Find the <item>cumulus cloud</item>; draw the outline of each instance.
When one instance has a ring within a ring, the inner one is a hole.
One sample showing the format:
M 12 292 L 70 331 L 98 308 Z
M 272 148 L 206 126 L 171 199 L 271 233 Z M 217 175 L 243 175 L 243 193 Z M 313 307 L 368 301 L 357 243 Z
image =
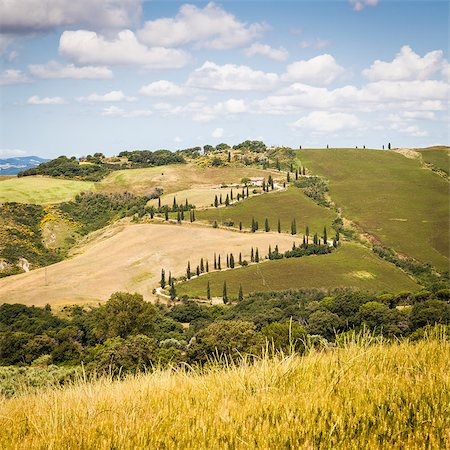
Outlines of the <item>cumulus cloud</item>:
M 35 32 L 46 31 L 62 26 L 85 25 L 97 28 L 121 28 L 126 27 L 137 20 L 141 12 L 141 0 L 44 0 L 22 0 L 18 1 L 2 0 L 0 4 L 0 28 L 3 33 L 24 34 Z
M 29 65 L 29 69 L 31 74 L 39 78 L 46 79 L 70 78 L 75 79 L 109 79 L 113 77 L 113 73 L 109 68 L 102 66 L 88 66 L 78 67 L 73 64 L 64 65 L 55 61 L 51 61 L 45 64 L 41 64 Z
M 373 7 L 377 5 L 379 1 L 380 0 L 349 0 L 349 2 L 353 9 L 358 12 L 363 10 L 366 6 Z
M 264 56 L 277 61 L 283 61 L 287 59 L 289 55 L 288 51 L 284 47 L 274 48 L 266 44 L 258 43 L 254 43 L 248 48 L 244 50 L 244 54 L 249 57 L 253 56 L 258 55 Z
M 118 33 L 116 37 L 112 39 L 107 39 L 103 36 L 91 31 L 83 30 L 66 31 L 61 35 L 59 47 L 59 51 L 61 55 L 81 65 L 89 64 L 98 65 L 142 65 L 149 69 L 157 69 L 180 68 L 186 65 L 189 60 L 189 55 L 182 50 L 159 47 L 148 47 L 138 41 L 135 34 L 129 30 L 124 30 Z
M 424 80 L 428 78 L 444 68 L 445 64 L 442 50 L 436 50 L 428 53 L 421 57 L 412 50 L 410 46 L 403 46 L 400 51 L 396 56 L 393 61 L 388 62 L 377 60 L 372 64 L 370 68 L 364 70 L 363 73 L 370 81 L 387 80 L 395 81 L 414 80 Z
M 77 100 L 83 102 L 112 102 L 131 101 L 135 101 L 137 97 L 126 96 L 121 90 L 112 91 L 104 94 L 103 95 L 95 93 L 82 97 L 78 97 Z
M 177 15 L 173 18 L 163 18 L 145 22 L 144 27 L 137 32 L 140 40 L 150 46 L 173 47 L 195 42 L 199 47 L 218 50 L 223 49 L 229 49 L 245 45 L 255 38 L 259 37 L 266 28 L 265 24 L 257 23 L 249 24 L 242 22 L 219 6 L 211 2 L 202 9 L 190 4 L 186 4 L 181 7 Z
M 287 66 L 287 70 L 283 77 L 284 80 L 293 81 L 297 81 L 313 85 L 327 85 L 331 83 L 346 71 L 335 61 L 334 57 L 328 54 L 323 54 L 310 59 L 297 61 Z
M 167 97 L 178 96 L 183 95 L 185 91 L 184 88 L 178 85 L 167 80 L 159 80 L 146 85 L 142 86 L 139 93 L 150 96 L 163 97 Z
M 101 114 L 102 116 L 109 117 L 133 118 L 140 117 L 147 117 L 152 115 L 154 113 L 150 110 L 135 110 L 127 111 L 123 109 L 116 106 L 110 106 L 104 108 Z
M 301 118 L 292 124 L 294 127 L 318 133 L 331 133 L 349 129 L 354 129 L 361 126 L 361 122 L 354 114 L 340 113 L 333 113 L 325 111 L 313 111 L 306 116 Z
M 239 65 L 230 64 L 220 65 L 207 61 L 200 67 L 195 70 L 188 78 L 187 85 L 199 88 L 217 90 L 236 90 L 240 91 L 263 90 L 274 88 L 280 77 L 274 73 L 266 73 L 262 71 L 258 71 L 244 65 Z
M 7 158 L 18 157 L 27 155 L 27 152 L 21 149 L 0 149 L 0 158 Z
M 21 71 L 22 70 L 12 69 L 8 69 L 1 72 L 0 73 L 0 85 L 8 85 L 28 83 L 31 81 L 28 76 Z
M 216 138 L 222 138 L 224 134 L 224 129 L 222 128 L 215 128 L 211 134 L 211 137 Z
M 232 114 L 236 114 L 243 113 L 248 111 L 248 107 L 244 99 L 230 99 L 223 102 L 220 102 L 214 105 L 213 110 L 217 112 L 224 112 Z
M 35 95 L 28 98 L 27 103 L 31 105 L 61 105 L 65 103 L 65 100 L 61 97 L 45 97 L 41 98 Z

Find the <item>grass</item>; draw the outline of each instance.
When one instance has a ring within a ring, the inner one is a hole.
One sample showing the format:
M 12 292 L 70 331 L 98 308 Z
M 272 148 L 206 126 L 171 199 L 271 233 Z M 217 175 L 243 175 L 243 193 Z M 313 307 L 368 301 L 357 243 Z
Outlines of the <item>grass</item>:
M 114 192 L 127 190 L 127 191 L 142 195 L 150 192 L 156 187 L 162 187 L 165 194 L 192 189 L 196 189 L 200 187 L 210 187 L 225 184 L 238 183 L 244 177 L 268 177 L 270 173 L 274 176 L 278 174 L 250 167 L 237 167 L 203 168 L 193 164 L 186 164 L 184 165 L 177 164 L 171 165 L 141 169 L 133 169 L 117 171 L 110 174 L 103 180 L 99 183 L 98 188 L 101 190 Z
M 422 159 L 427 163 L 431 164 L 437 168 L 443 171 L 449 176 L 450 170 L 450 147 L 429 147 L 431 148 L 418 149 L 417 151 L 421 153 Z
M 352 149 L 308 150 L 299 151 L 299 157 L 309 170 L 329 180 L 330 194 L 337 206 L 343 210 L 343 215 L 358 224 L 362 229 L 384 245 L 422 262 L 429 262 L 441 270 L 449 270 L 449 207 L 448 182 L 432 172 L 421 167 L 420 161 L 407 158 L 395 152 L 374 150 Z
M 80 448 L 111 449 L 203 449 L 245 449 L 250 448 L 273 449 L 289 448 L 308 449 L 389 449 L 448 448 L 450 444 L 449 430 L 450 424 L 450 373 L 447 368 L 450 355 L 449 342 L 443 337 L 414 342 L 378 343 L 375 338 L 348 339 L 340 348 L 321 352 L 313 350 L 304 357 L 297 356 L 264 358 L 253 364 L 242 362 L 222 368 L 213 366 L 202 371 L 193 369 L 157 370 L 151 374 L 134 376 L 120 382 L 105 379 L 3 400 L 0 405 L 0 447 L 31 450 L 47 448 L 70 449 Z
M 250 229 L 253 216 L 259 223 L 259 229 L 263 231 L 266 217 L 272 231 L 277 231 L 277 227 L 278 219 L 280 219 L 282 232 L 291 232 L 291 222 L 295 217 L 298 233 L 303 233 L 307 224 L 309 225 L 310 235 L 317 231 L 322 236 L 324 226 L 326 225 L 331 236 L 330 226 L 337 214 L 328 209 L 319 206 L 303 194 L 302 190 L 291 186 L 287 191 L 264 194 L 244 201 L 232 206 L 224 208 L 212 208 L 203 211 L 199 211 L 196 215 L 196 220 L 205 220 L 211 222 L 215 220 L 220 224 L 224 221 L 233 221 L 235 227 L 239 227 L 239 222 L 242 221 L 243 227 Z
M 229 297 L 237 298 L 239 286 L 243 286 L 244 294 L 260 291 L 268 291 L 307 288 L 334 288 L 342 286 L 352 287 L 375 292 L 392 292 L 404 290 L 416 291 L 419 286 L 405 274 L 390 264 L 379 258 L 366 248 L 356 244 L 346 243 L 336 251 L 327 255 L 313 256 L 269 261 L 232 270 L 214 272 L 194 278 L 177 286 L 177 295 L 187 295 L 191 297 L 205 298 L 207 282 L 210 281 L 211 296 L 221 296 L 225 280 Z M 268 251 L 264 248 L 264 255 Z
M 11 202 L 38 204 L 43 205 L 63 202 L 73 199 L 78 193 L 95 189 L 95 182 L 69 180 L 38 176 L 20 177 L 16 177 L 3 180 L 0 179 L 0 203 Z

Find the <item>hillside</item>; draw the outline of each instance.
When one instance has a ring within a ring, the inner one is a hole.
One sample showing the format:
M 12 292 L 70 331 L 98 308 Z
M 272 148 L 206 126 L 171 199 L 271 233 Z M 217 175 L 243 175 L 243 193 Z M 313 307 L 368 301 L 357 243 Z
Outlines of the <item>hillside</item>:
M 344 243 L 342 247 L 333 253 L 325 255 L 269 261 L 258 264 L 232 270 L 211 273 L 185 282 L 177 286 L 177 291 L 180 296 L 184 294 L 194 297 L 205 298 L 208 280 L 210 283 L 211 295 L 221 298 L 224 283 L 226 280 L 228 293 L 231 298 L 237 298 L 240 284 L 245 288 L 245 293 L 307 288 L 323 288 L 327 289 L 345 286 L 373 292 L 393 292 L 403 290 L 417 291 L 420 287 L 400 270 L 374 255 L 371 251 L 359 245 L 348 243 Z
M 232 363 L 225 368 L 213 367 L 203 369 L 157 370 L 153 373 L 131 377 L 121 382 L 106 379 L 95 382 L 81 381 L 73 386 L 55 389 L 1 401 L 0 407 L 0 447 L 21 449 L 62 448 L 130 449 L 145 448 L 185 449 L 190 448 L 300 448 L 367 449 L 448 448 L 450 375 L 447 367 L 450 356 L 449 342 L 443 338 L 430 338 L 424 341 L 383 344 L 367 337 L 355 342 L 350 339 L 343 347 L 321 351 L 312 350 L 305 358 L 297 356 L 264 358 L 253 365 Z
M 448 176 L 450 173 L 450 147 L 429 147 L 431 148 L 417 149 L 417 150 L 421 155 L 423 160 L 433 168 L 443 171 Z
M 337 207 L 342 209 L 344 216 L 353 221 L 364 231 L 373 236 L 374 240 L 401 253 L 425 263 L 429 263 L 444 271 L 449 268 L 449 217 L 448 182 L 432 172 L 422 167 L 420 161 L 407 158 L 395 152 L 358 149 L 330 149 L 328 150 L 302 150 L 298 152 L 299 157 L 306 167 L 314 173 L 324 177 L 329 181 L 329 192 Z
M 188 261 L 190 261 L 193 271 L 202 257 L 209 260 L 211 265 L 215 253 L 225 259 L 225 254 L 231 251 L 237 254 L 242 251 L 243 256 L 249 259 L 251 247 L 267 248 L 278 244 L 280 249 L 289 249 L 295 240 L 290 236 L 271 233 L 240 233 L 219 229 L 208 228 L 193 225 L 145 224 L 127 225 L 119 224 L 98 232 L 78 248 L 74 249 L 72 258 L 45 268 L 6 278 L 0 280 L 0 302 L 13 303 L 18 302 L 30 305 L 44 305 L 48 303 L 55 305 L 104 301 L 114 292 L 121 290 L 141 293 L 148 299 L 153 297 L 152 290 L 158 286 L 162 268 L 177 277 L 185 274 Z
M 21 171 L 33 168 L 42 163 L 49 160 L 40 157 L 34 156 L 27 156 L 25 157 L 16 157 L 12 158 L 0 159 L 0 176 L 9 175 L 16 175 Z

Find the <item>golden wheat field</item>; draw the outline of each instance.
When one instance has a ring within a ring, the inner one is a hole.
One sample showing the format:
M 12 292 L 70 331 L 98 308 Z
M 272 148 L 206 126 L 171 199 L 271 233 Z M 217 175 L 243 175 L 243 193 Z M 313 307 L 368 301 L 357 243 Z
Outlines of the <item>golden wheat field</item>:
M 246 449 L 250 448 L 271 449 L 449 449 L 450 403 L 449 341 L 442 337 L 433 337 L 417 342 L 383 343 L 368 335 L 350 339 L 340 347 L 324 351 L 312 350 L 305 356 L 265 357 L 252 364 L 245 361 L 211 366 L 206 369 L 160 370 L 115 382 L 105 378 L 95 382 L 82 381 L 72 386 L 2 400 L 0 407 L 0 449 Z

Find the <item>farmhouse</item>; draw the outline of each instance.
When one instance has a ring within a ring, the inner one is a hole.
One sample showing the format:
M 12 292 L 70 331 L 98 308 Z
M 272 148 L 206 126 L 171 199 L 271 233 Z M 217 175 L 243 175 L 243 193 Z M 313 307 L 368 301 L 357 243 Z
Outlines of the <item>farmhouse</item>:
M 252 177 L 254 178 L 250 178 L 250 181 L 251 185 L 256 186 L 262 186 L 263 184 L 264 178 L 262 177 Z

